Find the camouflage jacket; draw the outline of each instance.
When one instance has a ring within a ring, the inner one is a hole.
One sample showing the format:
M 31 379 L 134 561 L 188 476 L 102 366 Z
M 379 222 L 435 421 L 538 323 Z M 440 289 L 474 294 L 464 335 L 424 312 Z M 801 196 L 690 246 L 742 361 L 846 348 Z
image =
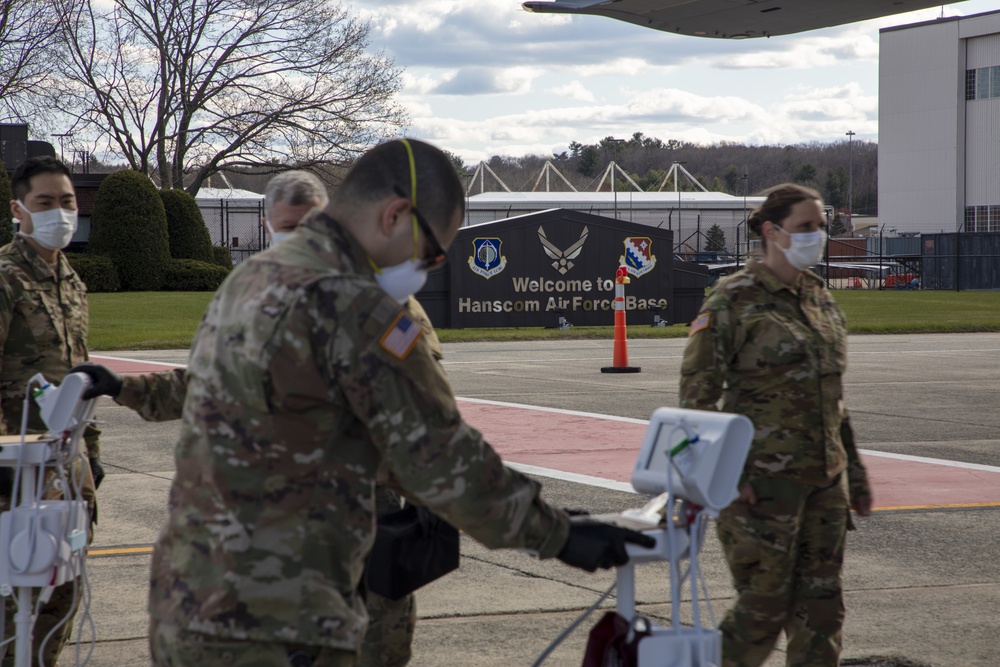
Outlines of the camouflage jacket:
M 823 485 L 848 468 L 852 493 L 867 493 L 867 479 L 856 450 L 853 434 L 843 399 L 842 377 L 846 367 L 847 338 L 844 315 L 817 275 L 805 270 L 795 288 L 784 284 L 762 262 L 754 262 L 743 270 L 721 281 L 706 298 L 691 328 L 681 368 L 680 407 L 708 410 L 720 410 L 747 415 L 755 425 L 755 437 L 744 470 L 744 478 L 773 477 Z
M 336 221 L 315 211 L 289 240 L 240 264 L 217 292 L 194 339 L 187 370 L 187 389 L 168 514 L 153 555 L 149 609 L 154 619 L 208 634 L 243 639 L 324 645 L 357 650 L 368 622 L 359 590 L 366 557 L 374 538 L 373 496 L 376 480 L 384 481 L 490 547 L 520 547 L 549 558 L 558 554 L 568 535 L 567 516 L 539 499 L 539 485 L 506 467 L 478 432 L 463 422 L 440 365 L 432 356 L 422 328 L 376 285 L 364 251 Z
M 123 376 L 122 391 L 114 400 L 119 404 L 136 411 L 144 420 L 156 422 L 181 419 L 187 383 L 185 368 L 176 368 L 168 370 L 139 374 L 130 374 Z M 424 334 L 433 357 L 439 360 L 444 357 L 439 340 L 424 309 L 415 298 L 411 297 L 406 307 L 408 312 L 424 330 Z
M 88 311 L 85 286 L 62 253 L 58 253 L 56 266 L 50 266 L 23 237 L 17 236 L 12 242 L 0 248 L 0 349 L 0 434 L 20 434 L 24 398 L 28 382 L 38 372 L 51 382 L 60 383 L 72 366 L 87 360 Z M 43 433 L 47 430 L 36 405 L 32 400 L 28 414 L 28 433 Z M 99 456 L 99 430 L 89 426 L 84 436 L 89 456 Z M 84 496 L 93 499 L 93 482 L 88 465 L 84 467 Z

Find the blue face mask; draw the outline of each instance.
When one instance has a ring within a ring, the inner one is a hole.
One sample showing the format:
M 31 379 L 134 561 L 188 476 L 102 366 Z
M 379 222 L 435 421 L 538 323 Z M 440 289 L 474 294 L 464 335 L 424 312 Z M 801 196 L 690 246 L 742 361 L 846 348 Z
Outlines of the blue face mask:
M 821 230 L 814 232 L 790 233 L 775 224 L 777 229 L 789 236 L 791 243 L 787 249 L 775 244 L 782 251 L 790 265 L 799 270 L 805 270 L 819 263 L 822 259 L 827 239 L 827 233 Z

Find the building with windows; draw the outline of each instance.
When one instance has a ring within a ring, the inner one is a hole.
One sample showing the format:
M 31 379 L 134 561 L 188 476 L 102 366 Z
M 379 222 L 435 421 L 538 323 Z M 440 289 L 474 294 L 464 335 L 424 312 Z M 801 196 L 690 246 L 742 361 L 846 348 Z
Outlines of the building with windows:
M 880 32 L 879 97 L 879 221 L 886 227 L 904 232 L 935 233 L 1000 232 L 1000 11 L 961 17 L 949 18 L 884 29 Z

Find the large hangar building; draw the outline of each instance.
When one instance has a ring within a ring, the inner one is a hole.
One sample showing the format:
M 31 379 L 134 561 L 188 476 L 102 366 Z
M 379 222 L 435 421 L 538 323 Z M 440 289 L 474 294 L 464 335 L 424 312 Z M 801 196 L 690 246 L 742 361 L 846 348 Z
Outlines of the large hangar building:
M 884 29 L 880 33 L 879 84 L 879 221 L 888 229 L 925 234 L 950 233 L 1000 232 L 1000 10 L 966 17 L 948 18 Z

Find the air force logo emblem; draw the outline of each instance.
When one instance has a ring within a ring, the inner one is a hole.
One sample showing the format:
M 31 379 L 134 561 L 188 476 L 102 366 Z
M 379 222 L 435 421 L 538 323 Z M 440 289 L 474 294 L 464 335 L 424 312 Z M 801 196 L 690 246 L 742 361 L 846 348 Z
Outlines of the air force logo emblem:
M 507 263 L 506 258 L 501 255 L 501 239 L 494 237 L 473 239 L 473 254 L 468 260 L 469 267 L 475 273 L 487 279 L 491 278 L 503 271 Z
M 620 258 L 620 263 L 625 265 L 629 273 L 637 277 L 644 275 L 653 269 L 656 263 L 656 258 L 651 251 L 651 237 L 626 237 L 624 241 L 625 254 Z
M 544 251 L 549 258 L 553 260 L 552 266 L 562 274 L 565 275 L 567 271 L 573 268 L 574 264 L 573 260 L 577 259 L 581 253 L 588 236 L 588 228 L 585 226 L 582 231 L 579 239 L 565 250 L 561 250 L 550 241 L 548 239 L 542 227 L 540 225 L 537 232 Z

